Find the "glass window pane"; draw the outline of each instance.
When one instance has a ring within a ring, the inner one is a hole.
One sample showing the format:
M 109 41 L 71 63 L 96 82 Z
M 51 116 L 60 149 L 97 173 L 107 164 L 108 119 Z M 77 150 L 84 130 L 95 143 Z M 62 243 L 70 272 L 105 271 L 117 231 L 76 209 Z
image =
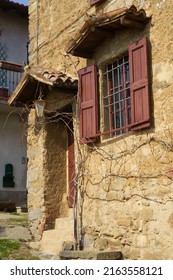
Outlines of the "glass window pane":
M 131 114 L 130 91 L 130 80 L 129 65 L 128 56 L 124 56 L 124 57 L 115 61 L 111 64 L 107 65 L 106 70 L 107 68 L 105 75 L 107 75 L 107 80 L 108 96 L 107 98 L 109 101 L 107 106 L 109 111 L 110 118 L 110 130 L 121 128 L 123 129 L 121 130 L 117 130 L 114 135 L 118 135 L 127 132 L 129 129 L 126 127 L 130 124 L 131 120 Z

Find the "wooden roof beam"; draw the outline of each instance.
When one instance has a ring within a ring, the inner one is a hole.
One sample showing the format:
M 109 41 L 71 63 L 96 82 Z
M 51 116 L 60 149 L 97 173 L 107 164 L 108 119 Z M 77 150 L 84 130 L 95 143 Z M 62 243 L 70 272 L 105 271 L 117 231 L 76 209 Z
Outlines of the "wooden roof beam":
M 140 29 L 142 30 L 145 26 L 145 24 L 140 23 L 136 21 L 129 19 L 127 17 L 123 17 L 120 19 L 121 25 L 131 28 L 135 28 Z

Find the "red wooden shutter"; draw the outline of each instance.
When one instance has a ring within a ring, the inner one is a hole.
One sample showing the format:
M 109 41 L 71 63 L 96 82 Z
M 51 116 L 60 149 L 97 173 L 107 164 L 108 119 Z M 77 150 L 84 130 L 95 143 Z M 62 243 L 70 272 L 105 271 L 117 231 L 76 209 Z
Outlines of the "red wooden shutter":
M 80 118 L 79 122 L 80 128 L 80 137 L 83 142 L 85 142 L 89 141 L 89 139 L 96 137 L 97 132 L 98 128 L 97 123 L 98 118 L 97 115 L 98 110 L 97 109 L 97 72 L 96 67 L 97 66 L 93 65 L 79 70 L 79 94 Z
M 104 0 L 90 0 L 90 5 L 93 5 L 99 2 L 102 2 Z
M 130 80 L 131 102 L 131 116 L 132 130 L 136 130 L 144 128 L 150 127 L 151 123 L 150 120 L 150 116 L 149 93 L 149 89 L 148 66 L 148 49 L 147 51 L 148 42 L 146 37 L 144 37 L 144 38 L 133 44 L 129 47 L 129 52 L 130 74 Z

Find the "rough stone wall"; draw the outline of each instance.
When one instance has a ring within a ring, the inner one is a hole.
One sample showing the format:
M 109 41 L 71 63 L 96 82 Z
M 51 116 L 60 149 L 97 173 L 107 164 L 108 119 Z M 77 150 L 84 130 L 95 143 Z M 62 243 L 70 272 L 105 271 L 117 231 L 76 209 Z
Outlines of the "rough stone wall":
M 79 186 L 82 199 L 81 208 L 83 219 L 82 227 L 85 234 L 84 239 L 87 245 L 94 245 L 94 248 L 101 249 L 110 249 L 121 250 L 126 258 L 137 259 L 162 259 L 172 258 L 172 247 L 173 245 L 171 237 L 172 233 L 172 199 L 173 195 L 172 190 L 172 141 L 161 133 L 154 137 L 152 133 L 146 137 L 140 133 L 134 137 L 129 136 L 123 139 L 123 143 L 116 141 L 112 141 L 104 147 L 104 145 L 94 148 L 87 149 L 90 151 L 83 156 L 84 160 L 82 169 L 86 171 L 79 173 L 83 182 Z M 171 129 L 168 133 L 172 133 Z
M 79 59 L 67 56 L 65 50 L 68 42 L 73 36 L 78 27 L 83 25 L 84 21 L 85 14 L 89 9 L 89 1 L 73 1 L 69 0 L 65 1 L 47 0 L 30 0 L 29 12 L 30 16 L 30 27 L 29 25 L 30 41 L 29 53 L 30 59 L 30 64 L 39 65 L 50 68 L 50 69 L 59 70 L 65 73 L 70 73 L 76 76 L 76 68 L 80 63 Z
M 28 156 L 29 160 L 28 169 L 28 197 L 29 217 L 32 233 L 36 240 L 40 239 L 44 228 L 48 227 L 54 222 L 56 217 L 63 217 L 68 214 L 67 203 L 67 193 L 68 189 L 67 182 L 67 150 L 67 133 L 62 124 L 46 122 L 39 126 L 33 112 L 31 110 L 28 126 Z M 74 3 L 69 0 L 65 2 L 53 0 L 30 0 L 29 5 L 29 36 L 30 40 L 29 49 L 29 61 L 30 65 L 36 65 L 54 70 L 62 71 L 66 74 L 77 75 L 76 68 L 80 63 L 79 59 L 66 56 L 65 51 L 66 44 L 71 37 L 71 34 L 74 33 L 78 24 L 82 24 L 81 18 L 89 7 L 88 3 Z M 51 99 L 58 95 L 51 92 L 47 99 L 46 111 L 56 111 L 57 101 Z
M 173 152 L 173 128 L 172 124 L 173 118 L 171 113 L 173 85 L 172 80 L 173 76 L 172 72 L 173 66 L 170 42 L 173 40 L 173 35 L 170 29 L 167 28 L 167 23 L 173 24 L 170 8 L 170 1 L 109 1 L 109 5 L 104 7 L 106 11 L 121 7 L 120 3 L 136 4 L 137 7 L 144 8 L 148 16 L 152 16 L 152 22 L 141 32 L 132 31 L 116 33 L 116 36 L 105 43 L 98 48 L 93 59 L 89 64 L 95 62 L 99 65 L 108 60 L 118 56 L 127 49 L 129 42 L 134 41 L 145 35 L 149 37 L 151 45 L 150 54 L 151 59 L 152 111 L 152 116 L 153 124 L 151 129 L 135 132 L 109 140 L 104 137 L 101 138 L 101 143 L 81 148 L 80 154 L 84 153 L 80 159 L 81 171 L 79 171 L 79 187 L 81 195 L 81 212 L 83 217 L 81 226 L 84 233 L 84 246 L 85 248 L 122 250 L 125 258 L 134 259 L 173 259 L 172 251 L 173 243 L 171 238 L 172 232 L 172 220 L 173 214 L 172 210 L 173 196 L 172 170 Z M 101 131 L 103 131 L 103 116 L 101 110 Z M 103 95 L 102 90 L 100 87 L 100 95 Z
M 111 139 L 101 139 L 101 143 L 93 145 L 76 145 L 76 158 L 78 162 L 79 180 L 78 184 L 79 190 L 79 212 L 82 216 L 79 230 L 83 235 L 85 249 L 95 248 L 93 249 L 122 250 L 125 258 L 134 259 L 173 259 L 173 243 L 172 239 L 173 223 L 173 213 L 172 209 L 173 197 L 172 184 L 173 172 L 173 129 L 172 124 L 173 120 L 172 109 L 173 76 L 172 43 L 173 39 L 172 26 L 172 14 L 173 2 L 166 0 L 133 0 L 120 0 L 114 1 L 106 0 L 97 8 L 89 8 L 89 1 L 67 1 L 45 0 L 40 1 L 30 0 L 30 63 L 35 64 L 76 74 L 76 70 L 86 63 L 83 60 L 79 62 L 78 58 L 65 55 L 66 42 L 73 37 L 73 34 L 84 24 L 85 14 L 102 13 L 133 4 L 138 8 L 144 8 L 148 16 L 152 16 L 152 22 L 140 34 L 133 31 L 131 35 L 133 35 L 132 41 L 139 36 L 148 35 L 151 43 L 151 74 L 152 96 L 152 113 L 153 125 L 151 129 Z M 95 61 L 99 64 L 109 57 L 104 44 L 95 52 Z M 119 45 L 111 39 L 109 43 L 109 56 L 116 56 L 122 44 L 125 49 L 127 42 L 125 41 Z M 34 205 L 35 209 L 39 199 L 38 196 L 43 197 L 41 187 L 42 177 L 36 189 L 37 200 Z M 40 157 L 40 177 L 43 172 L 43 165 L 44 159 Z M 37 138 L 31 132 L 30 136 L 33 145 Z M 119 38 L 125 36 L 128 41 L 128 34 L 118 34 Z M 39 138 L 41 142 L 45 136 L 44 132 Z M 101 126 L 103 122 L 102 110 L 101 112 Z M 34 168 L 31 161 L 30 169 Z M 36 14 L 37 3 L 39 8 Z M 40 210 L 39 215 L 43 215 Z
M 44 200 L 44 192 L 45 188 L 44 179 L 44 171 L 43 166 L 44 162 L 45 144 L 45 133 L 44 128 L 43 130 L 44 125 L 39 123 L 36 117 L 35 111 L 33 108 L 30 112 L 28 120 L 28 136 L 27 140 L 28 148 L 27 146 L 28 167 L 27 178 L 28 200 L 28 209 L 30 224 L 30 228 L 32 233 L 35 237 L 36 241 L 40 239 L 42 232 L 44 228 L 46 216 L 45 211 L 45 207 L 43 202 Z
M 68 215 L 67 198 L 67 133 L 65 124 L 60 122 L 48 122 L 46 126 L 46 140 L 45 145 L 46 151 L 44 161 L 44 167 L 45 187 L 46 185 L 44 197 L 45 202 L 45 206 L 47 214 L 46 224 L 50 224 L 54 223 L 56 218 L 60 217 L 64 217 Z
M 40 240 L 44 229 L 49 229 L 54 227 L 55 219 L 59 217 L 64 217 L 68 215 L 67 198 L 67 128 L 64 123 L 60 122 L 45 116 L 42 120 L 37 118 L 34 109 L 32 109 L 29 115 L 28 128 L 28 172 L 27 177 L 28 199 L 28 207 L 30 226 L 31 231 L 36 240 Z M 47 110 L 50 112 L 51 105 L 54 101 L 49 97 L 50 106 L 47 105 Z

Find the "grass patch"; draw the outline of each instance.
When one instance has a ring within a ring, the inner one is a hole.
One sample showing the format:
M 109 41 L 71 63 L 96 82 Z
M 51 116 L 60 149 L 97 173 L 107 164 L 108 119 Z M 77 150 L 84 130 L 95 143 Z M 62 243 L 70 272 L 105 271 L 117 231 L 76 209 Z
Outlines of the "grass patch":
M 27 242 L 20 242 L 20 250 L 19 250 L 16 252 L 14 252 L 10 259 L 17 260 L 38 260 L 41 259 L 37 256 L 32 254 L 32 253 L 29 247 L 26 243 Z
M 8 258 L 10 255 L 18 250 L 19 250 L 20 246 L 20 242 L 18 241 L 16 241 L 8 239 L 0 239 L 0 260 L 8 259 Z
M 10 212 L 11 215 L 14 215 L 19 216 L 20 214 L 16 212 Z
M 21 214 L 17 213 L 14 217 L 14 213 L 10 213 L 12 214 L 11 218 L 8 213 L 8 215 L 6 219 L 5 220 L 4 215 L 5 213 L 1 212 L 0 213 L 0 260 L 39 260 L 39 252 L 35 250 L 33 250 L 29 247 L 29 243 L 23 238 L 14 239 L 10 237 L 8 237 L 8 228 L 13 228 L 14 232 L 16 231 L 14 230 L 20 230 L 19 226 L 28 228 L 28 215 L 26 214 Z M 1 218 L 1 213 L 3 214 L 3 218 Z
M 32 254 L 30 251 L 30 249 L 25 242 L 21 242 L 18 240 L 4 239 L 0 239 L 0 260 L 39 260 L 41 259 L 37 256 L 32 255 Z

